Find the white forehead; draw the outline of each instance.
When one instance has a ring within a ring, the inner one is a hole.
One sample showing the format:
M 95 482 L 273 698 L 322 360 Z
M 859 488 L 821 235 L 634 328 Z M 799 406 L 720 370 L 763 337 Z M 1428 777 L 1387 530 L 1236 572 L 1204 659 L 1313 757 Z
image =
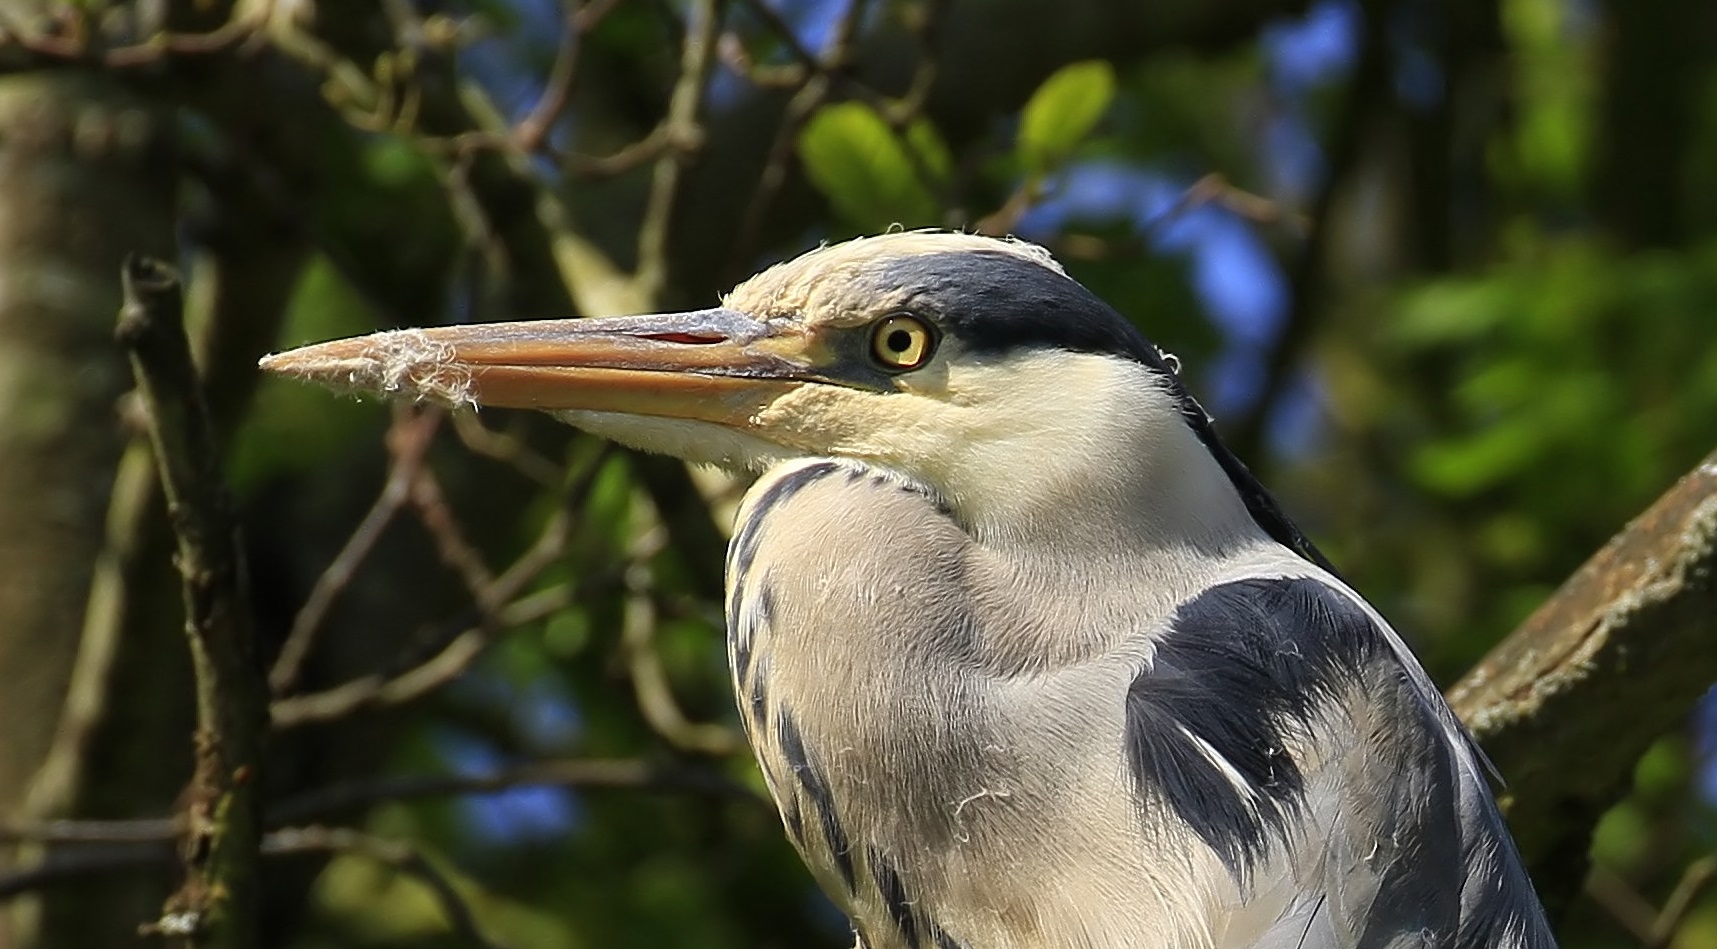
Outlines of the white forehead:
M 945 231 L 924 230 L 889 233 L 825 245 L 763 271 L 734 289 L 724 300 L 725 305 L 761 316 L 772 310 L 804 309 L 818 298 L 840 293 L 832 288 L 843 286 L 846 278 L 882 260 L 938 254 L 981 252 L 1012 255 L 1065 277 L 1065 271 L 1046 248 L 1021 240 Z
M 782 265 L 791 266 L 802 264 L 809 266 L 837 265 L 845 260 L 863 260 L 886 256 L 912 256 L 926 254 L 979 251 L 1009 253 L 1062 274 L 1064 270 L 1047 249 L 1035 244 L 1012 237 L 1002 238 L 948 231 L 918 230 L 855 238 L 844 242 L 824 245 Z

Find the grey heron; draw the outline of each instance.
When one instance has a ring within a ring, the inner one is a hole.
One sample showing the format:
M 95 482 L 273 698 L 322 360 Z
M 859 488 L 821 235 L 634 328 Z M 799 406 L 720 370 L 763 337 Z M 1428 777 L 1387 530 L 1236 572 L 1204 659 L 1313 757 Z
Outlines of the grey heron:
M 760 273 L 711 309 L 664 315 L 435 327 L 319 344 L 264 359 L 265 368 L 345 388 L 465 405 L 531 407 L 630 446 L 762 474 L 744 498 L 727 558 L 728 652 L 740 716 L 788 834 L 869 949 L 1102 949 L 1284 947 L 1552 947 L 1550 928 L 1493 801 L 1482 755 L 1395 631 L 1336 573 L 1217 437 L 1210 420 L 1155 347 L 1037 246 L 969 235 L 912 231 L 830 245 Z

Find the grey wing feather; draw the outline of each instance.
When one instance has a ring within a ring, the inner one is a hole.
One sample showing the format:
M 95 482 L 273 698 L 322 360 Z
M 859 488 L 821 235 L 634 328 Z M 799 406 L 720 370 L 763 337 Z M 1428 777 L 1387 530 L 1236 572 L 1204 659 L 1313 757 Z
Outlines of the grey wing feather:
M 1258 949 L 1406 949 L 1410 947 L 1552 947 L 1549 929 L 1485 783 L 1484 769 L 1468 738 L 1398 638 L 1346 591 L 1318 578 L 1256 578 L 1220 584 L 1181 606 L 1157 647 L 1153 664 L 1129 689 L 1129 744 L 1141 788 L 1175 811 L 1255 894 L 1286 891 L 1283 911 L 1253 945 Z M 1225 761 L 1240 779 L 1215 766 Z

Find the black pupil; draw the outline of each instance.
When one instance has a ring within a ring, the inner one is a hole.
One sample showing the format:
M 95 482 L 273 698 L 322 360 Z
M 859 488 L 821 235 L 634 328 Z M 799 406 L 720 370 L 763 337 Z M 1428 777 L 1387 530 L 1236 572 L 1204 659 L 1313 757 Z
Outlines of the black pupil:
M 912 336 L 907 330 L 897 329 L 890 332 L 886 338 L 886 345 L 893 353 L 902 354 L 909 350 L 912 344 Z

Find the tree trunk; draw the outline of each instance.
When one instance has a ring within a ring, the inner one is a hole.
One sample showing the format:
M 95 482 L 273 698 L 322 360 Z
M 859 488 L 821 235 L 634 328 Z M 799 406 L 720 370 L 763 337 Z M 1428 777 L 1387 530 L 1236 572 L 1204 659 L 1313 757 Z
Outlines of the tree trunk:
M 172 256 L 174 183 L 168 123 L 164 115 L 108 78 L 62 69 L 0 76 L 0 432 L 0 666 L 7 684 L 0 692 L 0 721 L 6 722 L 6 740 L 0 743 L 0 813 L 17 813 L 53 744 L 71 680 L 95 564 L 103 558 L 109 497 L 124 438 L 115 408 L 128 387 L 128 373 L 111 335 L 120 300 L 117 268 L 128 251 Z M 0 930 L 0 945 L 16 945 L 8 934 Z

